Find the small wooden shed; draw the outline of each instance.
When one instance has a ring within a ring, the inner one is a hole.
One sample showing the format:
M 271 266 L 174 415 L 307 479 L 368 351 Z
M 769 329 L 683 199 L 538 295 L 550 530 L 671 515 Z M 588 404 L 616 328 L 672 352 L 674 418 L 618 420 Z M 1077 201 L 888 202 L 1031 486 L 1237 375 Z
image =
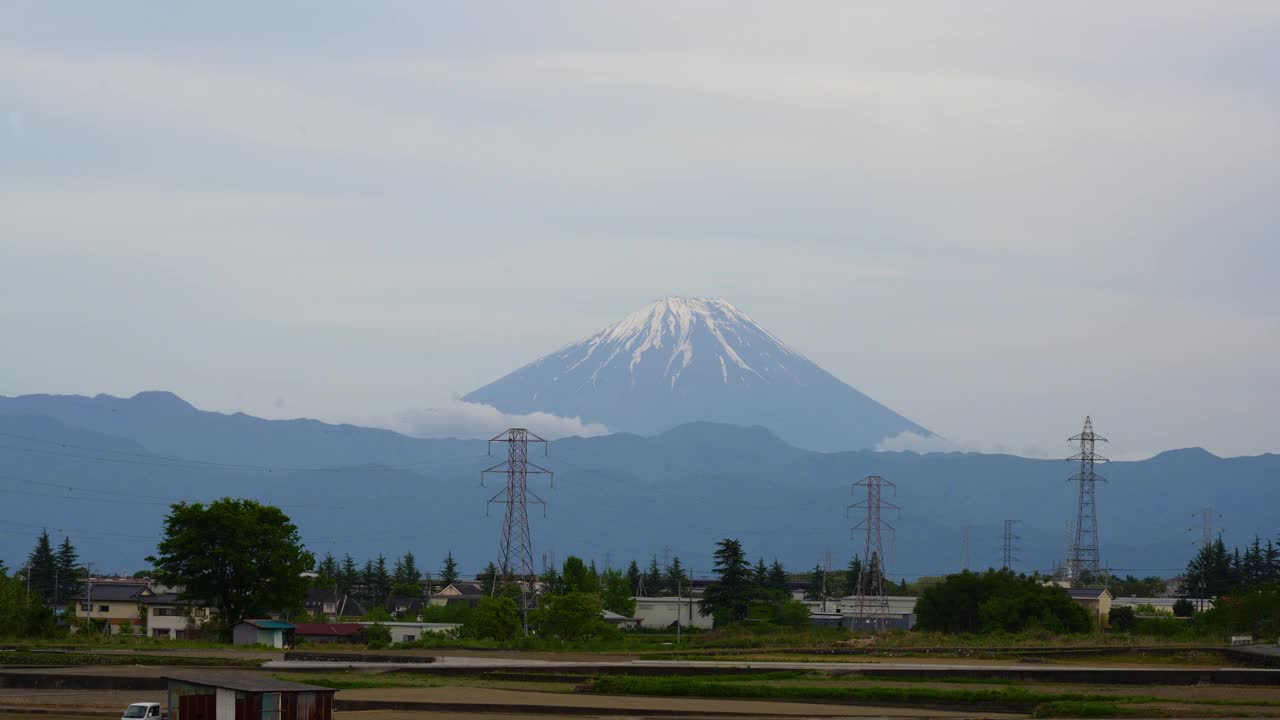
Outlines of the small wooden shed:
M 232 627 L 233 641 L 234 645 L 263 645 L 280 649 L 293 644 L 295 625 L 284 621 L 249 619 L 236 624 Z
M 335 689 L 278 680 L 266 675 L 253 673 L 208 671 L 178 674 L 164 677 L 167 682 L 167 701 L 169 720 L 332 720 Z

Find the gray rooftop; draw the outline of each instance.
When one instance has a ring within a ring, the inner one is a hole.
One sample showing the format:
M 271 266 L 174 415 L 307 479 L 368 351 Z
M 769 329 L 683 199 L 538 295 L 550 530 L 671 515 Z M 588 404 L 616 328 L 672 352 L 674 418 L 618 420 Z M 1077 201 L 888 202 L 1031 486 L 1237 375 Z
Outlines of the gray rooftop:
M 213 671 L 194 671 L 187 673 L 178 673 L 162 676 L 167 680 L 210 687 L 223 688 L 248 692 L 312 692 L 317 691 L 334 692 L 334 689 L 287 681 L 278 680 L 266 674 L 245 672 Z

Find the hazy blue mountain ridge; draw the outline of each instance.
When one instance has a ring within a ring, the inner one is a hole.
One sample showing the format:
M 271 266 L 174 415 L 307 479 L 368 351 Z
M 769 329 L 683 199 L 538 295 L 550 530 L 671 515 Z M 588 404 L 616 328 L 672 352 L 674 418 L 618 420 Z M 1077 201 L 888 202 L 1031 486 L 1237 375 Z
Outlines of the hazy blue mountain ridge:
M 494 463 L 479 440 L 418 440 L 382 430 L 207 413 L 146 393 L 134 398 L 0 397 L 0 556 L 11 566 L 21 564 L 41 527 L 71 533 L 85 557 L 112 569 L 137 569 L 154 547 L 166 506 L 176 500 L 208 500 L 225 495 L 253 497 L 283 505 L 299 525 L 310 548 L 358 557 L 413 550 L 428 567 L 451 549 L 469 572 L 495 557 L 500 517 L 485 517 L 485 502 L 498 488 L 479 486 L 479 470 Z M 698 570 L 709 570 L 713 542 L 725 536 L 741 537 L 752 556 L 777 557 L 793 568 L 811 567 L 829 551 L 841 565 L 861 542 L 851 538 L 845 506 L 855 501 L 849 485 L 867 474 L 880 474 L 897 485 L 889 500 L 903 509 L 884 516 L 895 528 L 889 571 L 913 576 L 959 569 L 961 528 L 971 526 L 973 566 L 998 563 L 1001 524 L 1007 517 L 1021 520 L 1021 569 L 1049 569 L 1065 550 L 1064 522 L 1074 515 L 1073 465 L 1063 461 L 967 453 L 927 454 L 863 451 L 820 453 L 793 448 L 763 429 L 695 422 L 652 437 L 623 434 L 555 441 L 542 463 L 556 472 L 554 489 L 538 477 L 531 484 L 548 503 L 548 518 L 532 510 L 535 546 L 560 558 L 572 552 L 618 563 L 671 549 Z M 1246 542 L 1254 532 L 1274 537 L 1279 527 L 1273 510 L 1280 501 L 1280 455 L 1221 459 L 1199 449 L 1169 451 L 1145 461 L 1110 463 L 1101 469 L 1110 480 L 1097 490 L 1104 560 L 1116 568 L 1166 573 L 1183 565 L 1199 537 L 1198 508 L 1214 503 L 1228 542 Z M 268 467 L 276 457 L 301 470 Z

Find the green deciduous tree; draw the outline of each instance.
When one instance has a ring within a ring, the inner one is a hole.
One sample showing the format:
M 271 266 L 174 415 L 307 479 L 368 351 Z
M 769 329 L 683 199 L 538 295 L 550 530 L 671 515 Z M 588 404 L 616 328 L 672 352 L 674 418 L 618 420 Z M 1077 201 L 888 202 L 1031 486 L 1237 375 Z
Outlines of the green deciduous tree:
M 522 630 L 522 620 L 519 606 L 513 598 L 506 596 L 482 597 L 460 632 L 464 637 L 495 640 L 507 642 L 513 640 Z
M 753 585 L 751 581 L 751 569 L 739 540 L 726 538 L 718 543 L 714 556 L 714 569 L 717 579 L 705 589 L 700 605 L 700 614 L 713 617 L 717 626 L 741 621 L 746 618 L 752 598 Z
M 605 573 L 602 599 L 605 608 L 611 611 L 627 617 L 633 617 L 636 610 L 636 602 L 633 598 L 630 589 L 630 583 L 625 575 L 620 570 L 610 570 Z
M 582 559 L 576 556 L 570 555 L 564 561 L 561 573 L 566 593 L 598 593 L 600 589 L 598 581 L 593 575 L 592 571 Z
M 793 599 L 787 599 L 778 605 L 776 622 L 780 625 L 795 628 L 808 626 L 810 622 L 810 611 L 808 606 L 803 602 Z
M 1044 584 L 1038 577 L 1013 574 L 1010 570 L 989 570 L 980 574 L 967 571 L 948 576 L 940 583 L 931 586 L 923 591 L 916 605 L 917 629 L 953 633 L 965 632 L 974 633 L 1002 631 L 1013 632 L 1036 628 L 1058 633 L 1079 633 L 1088 631 L 1092 623 L 1091 615 L 1060 587 Z
M 390 629 L 385 625 L 376 622 L 375 624 L 364 627 L 363 631 L 364 639 L 369 649 L 382 649 L 388 647 L 391 643 L 392 638 Z
M 531 616 L 531 625 L 537 627 L 540 636 L 556 638 L 567 641 L 576 641 L 609 634 L 615 629 L 601 619 L 603 607 L 600 595 L 595 593 L 570 592 L 563 595 L 549 597 Z
M 302 574 L 314 567 L 314 557 L 304 548 L 296 526 L 279 508 L 244 499 L 223 498 L 207 505 L 200 503 L 180 503 L 173 505 L 165 519 L 163 535 L 155 556 L 148 557 L 162 583 L 184 586 L 184 597 L 211 601 L 227 629 L 244 619 L 273 610 L 288 612 L 301 608 L 308 584 Z
M 59 634 L 53 610 L 38 603 L 34 597 L 28 597 L 25 582 L 16 577 L 9 577 L 6 569 L 0 566 L 0 638 L 51 638 Z

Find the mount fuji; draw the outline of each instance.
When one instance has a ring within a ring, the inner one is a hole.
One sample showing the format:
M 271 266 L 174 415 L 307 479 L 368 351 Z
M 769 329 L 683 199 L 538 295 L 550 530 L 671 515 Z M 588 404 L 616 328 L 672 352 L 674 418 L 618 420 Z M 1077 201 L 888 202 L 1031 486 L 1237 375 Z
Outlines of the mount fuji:
M 905 431 L 927 436 L 932 433 L 851 387 L 798 353 L 725 300 L 669 297 L 653 303 L 589 337 L 546 356 L 464 396 L 465 401 L 488 404 L 508 413 L 525 414 L 540 411 L 606 425 L 610 430 L 652 435 L 694 420 L 767 427 L 788 443 L 803 448 L 826 451 L 865 449 Z

